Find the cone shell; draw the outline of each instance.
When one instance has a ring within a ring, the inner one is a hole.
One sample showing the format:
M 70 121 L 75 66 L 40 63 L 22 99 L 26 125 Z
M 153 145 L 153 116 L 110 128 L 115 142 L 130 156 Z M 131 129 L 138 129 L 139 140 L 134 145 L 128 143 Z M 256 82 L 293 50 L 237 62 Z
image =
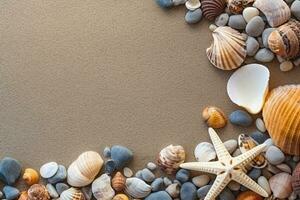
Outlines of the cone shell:
M 117 191 L 118 192 L 122 191 L 125 187 L 126 180 L 125 176 L 123 176 L 121 172 L 117 172 L 113 178 L 112 181 L 112 185 L 113 189 Z
M 229 0 L 227 6 L 230 12 L 234 14 L 237 14 L 242 12 L 246 6 L 254 1 L 255 0 Z
M 145 197 L 149 195 L 151 191 L 151 186 L 146 183 L 142 180 L 138 178 L 132 177 L 134 178 L 130 178 L 126 179 L 126 185 L 125 189 L 128 194 L 134 198 L 136 198 L 140 199 Z
M 79 190 L 75 188 L 72 187 L 62 192 L 60 196 L 60 200 L 84 200 L 84 196 L 82 192 Z
M 205 108 L 202 113 L 202 117 L 209 127 L 216 128 L 221 128 L 225 126 L 227 122 L 227 120 L 226 116 L 222 110 L 220 108 L 212 106 L 209 106 Z
M 253 5 L 255 7 L 259 9 L 266 17 L 268 22 L 271 27 L 277 27 L 283 24 L 289 20 L 291 16 L 291 12 L 289 7 L 284 0 L 256 0 Z
M 183 147 L 179 145 L 178 146 L 170 145 L 160 151 L 160 152 L 157 159 L 158 166 L 160 166 L 167 174 L 171 174 L 175 172 L 176 172 L 180 165 L 181 164 L 185 161 L 185 151 Z
M 26 183 L 27 185 L 31 185 L 30 186 L 39 182 L 39 173 L 35 170 L 30 168 L 26 168 L 28 169 L 25 169 L 25 171 L 23 175 L 23 179 Z
M 128 196 L 127 196 L 124 194 L 118 194 L 111 200 L 129 200 Z
M 201 8 L 203 12 L 203 16 L 207 19 L 212 21 L 213 20 L 218 16 L 225 10 L 226 4 L 225 0 L 202 0 L 201 3 Z
M 31 186 L 28 190 L 28 199 L 31 200 L 49 200 L 50 198 L 50 196 L 45 186 L 41 184 L 35 184 Z
M 223 70 L 232 70 L 237 68 L 241 66 L 244 61 L 246 57 L 246 36 L 231 28 L 226 26 L 222 27 L 218 27 L 212 34 L 213 36 L 213 42 L 210 47 L 206 49 L 207 56 L 211 63 L 216 67 Z
M 300 56 L 300 22 L 293 19 L 292 18 L 289 22 L 284 24 L 277 29 L 273 31 L 270 35 L 268 39 L 268 45 L 271 50 L 276 54 L 284 58 L 295 58 Z
M 22 191 L 19 197 L 18 200 L 28 200 L 28 195 L 27 191 L 23 191 L 23 193 Z
M 242 192 L 237 196 L 236 200 L 262 200 L 265 199 L 256 193 L 252 191 L 244 191 L 246 192 Z
M 266 127 L 275 145 L 281 148 L 281 150 L 288 154 L 295 155 L 300 155 L 300 92 L 300 85 L 287 85 L 276 88 L 271 91 L 263 109 L 263 117 Z
M 115 192 L 111 186 L 111 178 L 107 174 L 103 174 L 92 183 L 92 192 L 94 196 L 97 200 L 110 200 L 115 196 Z

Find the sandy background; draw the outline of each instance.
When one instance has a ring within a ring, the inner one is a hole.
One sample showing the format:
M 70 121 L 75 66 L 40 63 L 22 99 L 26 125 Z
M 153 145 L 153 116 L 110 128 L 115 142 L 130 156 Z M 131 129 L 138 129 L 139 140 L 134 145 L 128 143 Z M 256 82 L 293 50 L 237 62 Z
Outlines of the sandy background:
M 125 1 L 81 0 L 1 0 L 0 5 L 0 156 L 12 156 L 18 159 L 26 166 L 38 167 L 45 162 L 53 160 L 66 165 L 76 158 L 84 150 L 95 150 L 101 153 L 105 146 L 115 144 L 126 145 L 134 151 L 135 159 L 133 164 L 136 169 L 142 167 L 149 161 L 154 160 L 161 148 L 171 143 L 183 145 L 188 152 L 188 160 L 194 159 L 192 153 L 197 143 L 209 140 L 206 125 L 202 122 L 200 113 L 203 107 L 210 104 L 219 106 L 228 114 L 236 108 L 227 97 L 225 87 L 231 72 L 224 72 L 210 66 L 204 51 L 210 45 L 211 37 L 206 20 L 192 27 L 184 23 L 185 6 L 164 12 L 151 0 L 129 0 Z M 300 83 L 300 69 L 298 68 L 288 73 L 281 73 L 277 63 L 268 65 L 271 71 L 271 87 L 287 83 Z M 250 133 L 253 129 L 243 129 L 229 125 L 219 132 L 223 140 L 234 138 L 242 132 Z

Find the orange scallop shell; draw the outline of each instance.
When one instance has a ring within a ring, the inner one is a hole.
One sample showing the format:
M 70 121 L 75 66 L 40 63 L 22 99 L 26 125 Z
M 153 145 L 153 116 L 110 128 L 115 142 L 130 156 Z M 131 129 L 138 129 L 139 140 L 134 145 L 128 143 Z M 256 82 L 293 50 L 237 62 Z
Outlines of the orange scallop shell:
M 125 187 L 126 179 L 122 174 L 121 172 L 117 172 L 114 176 L 112 180 L 112 185 L 113 189 L 114 189 L 118 192 L 122 191 Z
M 225 126 L 227 122 L 227 120 L 226 116 L 222 110 L 220 108 L 212 106 L 209 106 L 205 108 L 202 113 L 202 117 L 209 127 L 216 128 L 221 128 Z

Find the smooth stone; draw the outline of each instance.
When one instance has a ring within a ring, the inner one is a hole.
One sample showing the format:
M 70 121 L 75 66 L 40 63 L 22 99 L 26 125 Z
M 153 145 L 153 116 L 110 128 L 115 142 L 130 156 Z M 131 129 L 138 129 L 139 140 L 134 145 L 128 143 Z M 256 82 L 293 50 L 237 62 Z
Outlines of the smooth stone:
M 274 146 L 270 146 L 266 152 L 265 158 L 266 156 L 266 158 L 269 162 L 270 163 L 274 165 L 277 165 L 281 163 L 285 160 L 285 155 L 283 153 L 278 147 Z
M 133 172 L 130 168 L 126 167 L 123 169 L 123 173 L 125 177 L 129 178 L 133 176 Z
M 259 16 L 259 10 L 257 8 L 253 7 L 248 7 L 244 9 L 243 12 L 243 16 L 245 20 L 247 23 L 253 18 L 256 16 Z
M 245 30 L 248 35 L 253 37 L 257 37 L 261 35 L 264 30 L 265 26 L 265 22 L 263 20 L 260 16 L 256 16 L 252 18 L 248 23 Z
M 240 30 L 244 30 L 246 27 L 246 22 L 243 17 L 242 15 L 232 15 L 229 17 L 229 21 L 228 24 L 231 28 Z
M 200 175 L 192 178 L 192 181 L 195 186 L 199 187 L 199 188 L 208 184 L 210 180 L 210 177 L 209 176 L 204 174 L 205 175 Z
M 21 175 L 21 165 L 19 161 L 10 157 L 4 157 L 0 162 L 0 180 L 4 182 L 5 184 L 9 185 L 13 185 Z
M 182 169 L 180 169 L 176 174 L 176 179 L 182 183 L 184 183 L 188 181 L 189 179 L 190 174 L 188 170 Z
M 212 144 L 208 142 L 200 142 L 196 147 L 194 151 L 194 154 L 197 161 L 202 162 L 207 162 L 215 159 L 216 157 L 216 153 L 214 148 Z
M 262 171 L 262 176 L 263 176 L 268 179 L 270 179 L 273 175 L 267 168 L 263 168 Z
M 174 5 L 175 6 L 183 4 L 186 4 L 184 3 L 188 0 L 172 0 Z
M 246 127 L 250 126 L 252 124 L 252 120 L 253 121 L 251 116 L 246 112 L 242 110 L 237 110 L 233 112 L 232 112 L 229 117 L 230 122 L 235 125 Z
M 69 187 L 67 184 L 63 183 L 57 183 L 55 186 L 56 190 L 59 195 L 64 191 L 70 188 Z
M 142 171 L 142 176 L 143 180 L 147 182 L 151 182 L 155 179 L 155 175 L 147 168 L 144 168 Z
M 157 178 L 152 182 L 151 186 L 152 188 L 152 191 L 156 192 L 157 191 L 163 190 L 164 186 L 164 183 L 163 178 L 159 177 L 161 178 Z
M 156 3 L 162 8 L 169 8 L 173 6 L 173 1 L 171 0 L 156 0 Z
M 221 200 L 235 200 L 235 197 L 231 191 L 227 188 L 226 188 L 220 193 L 219 198 Z
M 277 29 L 275 28 L 267 28 L 263 31 L 262 36 L 262 38 L 263 44 L 265 48 L 269 48 L 268 45 L 268 39 L 270 34 L 275 30 Z
M 172 200 L 172 199 L 168 193 L 164 191 L 160 191 L 158 192 L 152 193 L 148 196 L 144 199 L 146 200 Z
M 293 158 L 292 158 L 294 162 L 299 162 L 300 160 L 300 156 L 293 156 Z
M 240 149 L 239 148 L 235 150 L 232 155 L 234 157 L 236 157 L 242 154 Z
M 210 24 L 209 26 L 209 30 L 213 32 L 214 31 L 218 28 L 215 24 Z
M 248 172 L 248 175 L 251 179 L 256 180 L 261 176 L 261 170 L 257 168 L 252 168 L 252 170 L 250 170 L 249 174 Z
M 233 139 L 229 139 L 231 140 L 228 140 L 223 143 L 225 146 L 228 152 L 231 154 L 237 149 L 238 144 L 237 140 Z
M 199 8 L 195 10 L 188 10 L 185 16 L 185 21 L 189 24 L 194 24 L 199 22 L 202 18 L 202 12 L 200 8 Z
M 251 132 L 250 137 L 255 140 L 258 144 L 262 144 L 263 143 L 268 139 L 269 139 L 269 136 L 266 134 L 260 132 L 260 131 L 256 131 L 252 133 Z
M 291 12 L 299 21 L 300 19 L 300 2 L 299 0 L 295 0 L 292 4 L 290 10 L 291 8 Z
M 138 170 L 135 174 L 135 178 L 136 177 L 140 179 L 142 179 L 142 170 Z
M 166 189 L 166 192 L 173 198 L 175 198 L 179 196 L 180 192 L 180 184 L 178 183 L 172 183 L 174 184 L 170 184 Z
M 266 144 L 266 147 L 264 151 L 266 152 L 268 149 L 270 147 L 274 145 L 272 139 L 270 138 L 268 139 L 263 143 Z
M 208 185 L 204 186 L 198 189 L 197 192 L 197 197 L 200 199 L 204 199 L 205 197 L 209 191 L 212 185 Z
M 284 0 L 288 5 L 293 3 L 295 0 Z
M 284 163 L 280 163 L 282 164 L 276 165 L 277 168 L 283 172 L 286 172 L 290 174 L 292 173 L 291 168 L 289 167 L 290 166 Z
M 270 196 L 271 192 L 271 191 L 269 183 L 267 178 L 263 176 L 260 176 L 257 181 L 257 182 Z
M 111 156 L 111 152 L 110 147 L 105 147 L 103 151 L 103 154 L 105 158 L 110 158 Z
M 266 133 L 266 128 L 264 122 L 261 118 L 257 118 L 255 122 L 256 126 L 256 127 L 259 131 L 264 133 L 265 131 Z
M 42 166 L 40 169 L 40 174 L 42 177 L 47 179 L 52 177 L 57 173 L 58 169 L 59 168 L 57 163 L 55 162 L 50 162 L 46 163 L 43 165 Z
M 49 183 L 54 184 L 59 182 L 63 182 L 66 178 L 67 176 L 67 172 L 65 166 L 61 165 L 60 166 L 59 164 L 58 169 L 55 175 L 47 180 Z
M 157 166 L 155 163 L 151 162 L 147 163 L 147 168 L 152 171 L 156 170 Z
M 257 40 L 259 44 L 260 48 L 264 48 L 266 46 L 264 46 L 262 37 L 257 37 Z
M 111 159 L 115 161 L 117 170 L 118 169 L 120 169 L 124 167 L 133 159 L 133 155 L 132 151 L 127 148 L 123 146 L 117 145 L 116 145 L 111 148 Z
M 47 189 L 50 196 L 50 197 L 54 198 L 58 198 L 59 196 L 59 195 L 56 190 L 54 186 L 52 184 L 48 183 L 46 186 Z
M 5 199 L 9 200 L 13 200 L 17 198 L 20 194 L 20 192 L 17 188 L 10 186 L 4 186 L 3 188 L 3 192 L 5 196 Z
M 105 173 L 110 174 L 114 173 L 114 172 L 116 169 L 116 164 L 114 160 L 110 159 L 111 160 L 107 160 L 105 163 Z
M 219 15 L 215 20 L 215 24 L 220 27 L 221 26 L 226 26 L 228 22 L 229 18 L 229 15 L 227 13 L 223 13 Z
M 257 61 L 265 63 L 271 62 L 274 58 L 275 57 L 273 53 L 268 49 L 267 48 L 263 48 L 257 51 L 259 52 L 256 53 L 254 57 Z
M 86 186 L 86 187 L 81 188 L 81 192 L 82 192 L 85 198 L 83 199 L 86 200 L 91 200 L 93 196 L 92 189 L 90 186 Z
M 168 177 L 164 177 L 163 179 L 164 181 L 164 185 L 167 187 L 172 184 L 172 182 Z
M 287 72 L 293 69 L 294 65 L 293 66 L 293 62 L 289 61 L 285 61 L 281 63 L 280 66 L 280 70 L 284 72 Z
M 227 187 L 232 191 L 239 191 L 239 190 L 241 186 L 240 184 L 234 181 L 231 181 L 228 185 Z
M 260 46 L 259 45 L 258 41 L 253 37 L 251 37 L 249 36 L 246 41 L 246 51 L 248 56 L 254 56 L 258 50 Z
M 196 200 L 197 196 L 197 190 L 195 185 L 189 182 L 184 183 L 181 187 L 180 194 L 180 198 L 183 200 Z

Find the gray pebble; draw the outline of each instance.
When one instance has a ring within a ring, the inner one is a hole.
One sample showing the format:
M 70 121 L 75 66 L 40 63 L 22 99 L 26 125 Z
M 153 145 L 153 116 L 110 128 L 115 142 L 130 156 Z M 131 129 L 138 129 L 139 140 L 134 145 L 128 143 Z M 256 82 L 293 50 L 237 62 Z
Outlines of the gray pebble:
M 21 174 L 22 167 L 19 161 L 13 158 L 9 157 L 4 157 L 0 162 L 0 180 L 6 184 L 11 185 L 12 185 L 17 181 Z
M 261 35 L 264 30 L 265 24 L 265 23 L 261 17 L 260 16 L 256 16 L 252 18 L 247 25 L 245 30 L 248 35 L 253 37 L 257 37 Z
M 259 45 L 258 41 L 253 37 L 251 37 L 249 36 L 246 41 L 246 51 L 248 56 L 254 56 L 258 50 L 260 46 Z
M 239 191 L 239 190 L 241 186 L 240 184 L 234 181 L 232 181 L 228 184 L 228 188 L 232 191 Z
M 54 186 L 52 184 L 48 183 L 46 186 L 47 189 L 50 196 L 50 197 L 54 198 L 58 198 L 59 196 L 59 195 L 56 190 Z
M 288 4 L 290 4 L 294 2 L 296 0 L 283 0 Z
M 215 23 L 217 26 L 226 26 L 228 22 L 229 19 L 229 15 L 227 13 L 223 13 L 221 14 L 216 18 Z
M 210 177 L 209 176 L 204 174 L 205 175 L 200 175 L 192 178 L 192 181 L 195 186 L 200 187 L 201 187 L 208 184 L 210 180 Z
M 273 142 L 271 138 L 268 139 L 263 143 L 267 145 L 266 146 L 265 151 L 267 151 L 267 149 L 271 146 L 273 146 Z
M 155 179 L 155 175 L 147 168 L 144 168 L 142 171 L 142 176 L 143 180 L 147 182 L 151 182 Z
M 156 0 L 156 2 L 160 7 L 165 9 L 168 8 L 172 7 L 174 5 L 172 0 Z
M 235 200 L 235 197 L 231 191 L 227 188 L 226 188 L 220 193 L 219 198 L 221 200 Z
M 292 172 L 290 167 L 288 167 L 290 166 L 284 163 L 280 163 L 282 164 L 276 165 L 277 168 L 283 172 L 285 172 L 291 174 Z
M 237 149 L 238 143 L 235 139 L 232 139 L 225 141 L 224 144 L 228 152 L 231 154 Z
M 294 65 L 293 67 L 293 62 L 289 61 L 285 61 L 281 63 L 280 66 L 280 70 L 284 72 L 287 72 L 293 69 Z
M 249 177 L 250 177 L 254 180 L 256 180 L 260 177 L 262 172 L 261 171 L 261 170 L 256 168 L 252 168 L 252 170 L 248 173 Z
M 129 178 L 133 176 L 133 172 L 130 168 L 126 167 L 123 169 L 123 173 L 125 177 Z
M 157 167 L 155 163 L 151 162 L 147 163 L 147 168 L 152 171 L 154 171 Z
M 114 160 L 110 159 L 106 161 L 105 164 L 105 173 L 110 174 L 112 174 L 116 169 L 116 164 Z
M 189 24 L 194 24 L 199 22 L 202 18 L 202 12 L 200 8 L 199 8 L 195 10 L 188 10 L 185 16 L 185 21 Z
M 138 170 L 135 174 L 135 178 L 136 177 L 140 179 L 142 179 L 142 170 Z
M 108 146 L 104 148 L 103 153 L 104 157 L 106 158 L 110 158 L 111 157 L 111 153 L 110 146 L 109 148 Z
M 66 178 L 67 177 L 67 173 L 66 169 L 63 165 L 59 165 L 58 168 L 57 172 L 56 173 L 53 177 L 49 178 L 48 181 L 49 183 L 54 184 L 59 182 L 63 182 Z
M 259 46 L 260 48 L 264 48 L 263 40 L 262 37 L 257 37 L 257 42 L 258 40 Z
M 163 180 L 164 180 L 164 184 L 166 187 L 172 184 L 172 182 L 168 177 L 164 177 Z
M 212 185 L 208 185 L 204 186 L 198 189 L 197 192 L 197 197 L 200 199 L 204 199 L 205 197 L 209 191 Z
M 196 200 L 197 196 L 197 190 L 195 185 L 189 182 L 184 183 L 181 187 L 180 194 L 180 198 L 183 200 Z
M 243 17 L 242 15 L 232 15 L 229 17 L 229 21 L 228 24 L 231 28 L 235 29 L 242 30 L 246 28 L 246 22 Z
M 163 191 L 158 191 L 160 192 L 155 192 L 150 194 L 150 195 L 145 198 L 145 200 L 172 200 L 172 199 L 167 192 Z
M 258 51 L 254 57 L 257 61 L 265 63 L 270 62 L 274 59 L 274 55 L 271 51 L 266 48 L 265 48 L 258 50 Z
M 133 158 L 133 152 L 129 149 L 126 147 L 118 145 L 115 145 L 111 147 L 111 159 L 115 161 L 116 167 L 117 169 L 121 169 L 127 165 Z
M 82 192 L 85 198 L 84 200 L 91 200 L 92 198 L 93 193 L 92 192 L 92 188 L 90 186 L 86 186 L 86 187 L 81 188 L 81 192 Z
M 15 199 L 20 195 L 20 191 L 16 188 L 11 186 L 7 186 L 7 185 L 3 187 L 3 192 L 5 196 L 5 197 L 7 200 L 11 200 Z
M 232 112 L 229 117 L 230 122 L 235 125 L 246 127 L 251 125 L 253 120 L 252 121 L 252 117 L 246 112 L 242 110 L 237 110 L 233 112 Z
M 55 185 L 56 189 L 56 190 L 59 195 L 64 191 L 70 188 L 69 187 L 67 184 L 63 183 L 58 183 Z
M 265 48 L 268 48 L 268 38 L 271 33 L 272 32 L 276 29 L 274 28 L 267 28 L 263 31 L 262 36 L 262 38 L 263 44 Z
M 176 174 L 176 179 L 182 183 L 184 183 L 188 181 L 189 179 L 190 174 L 188 170 L 182 169 L 180 169 Z
M 278 147 L 274 146 L 270 146 L 266 152 L 266 158 L 269 162 L 270 163 L 274 165 L 277 165 L 281 163 L 285 160 L 285 157 L 283 153 Z
M 164 186 L 164 183 L 163 178 L 159 177 L 161 178 L 157 178 L 152 182 L 151 186 L 152 188 L 152 191 L 156 192 L 157 191 L 163 190 Z
M 291 7 L 291 11 L 294 16 L 299 20 L 300 20 L 300 1 L 299 0 L 295 0 L 292 4 Z
M 251 139 L 252 137 L 257 143 L 261 144 L 263 143 L 268 139 L 269 139 L 268 135 L 260 132 L 261 131 L 256 131 L 250 134 Z

